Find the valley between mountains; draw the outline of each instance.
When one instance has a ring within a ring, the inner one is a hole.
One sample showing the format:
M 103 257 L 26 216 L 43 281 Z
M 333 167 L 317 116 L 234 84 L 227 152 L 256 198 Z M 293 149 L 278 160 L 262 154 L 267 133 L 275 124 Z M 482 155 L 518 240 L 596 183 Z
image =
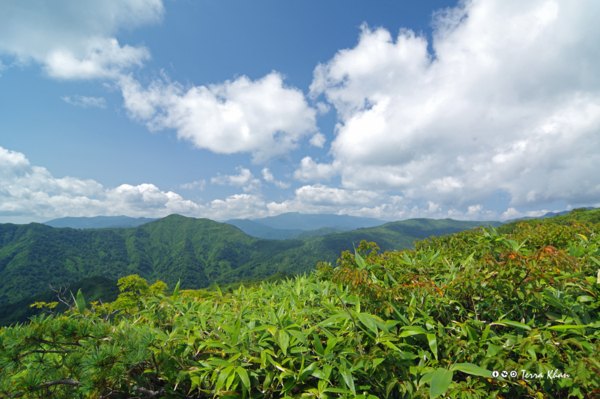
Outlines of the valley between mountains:
M 0 224 L 0 304 L 12 304 L 48 290 L 49 284 L 55 287 L 73 284 L 84 279 L 100 276 L 113 281 L 125 276 L 136 274 L 152 282 L 160 279 L 173 288 L 181 280 L 181 289 L 201 289 L 215 283 L 226 284 L 249 279 L 264 279 L 277 273 L 300 274 L 314 270 L 318 262 L 335 262 L 343 251 L 358 247 L 361 240 L 377 243 L 383 252 L 412 248 L 413 240 L 453 233 L 484 225 L 499 226 L 499 222 L 472 222 L 468 221 L 417 219 L 388 223 L 382 221 L 380 226 L 327 234 L 331 230 L 321 229 L 324 236 L 279 240 L 252 237 L 230 224 L 175 215 L 171 215 L 136 227 L 87 229 L 57 228 L 35 223 L 24 225 Z M 298 214 L 286 216 L 299 219 Z M 345 225 L 351 224 L 352 220 L 345 220 Z M 319 233 L 304 232 L 307 235 Z

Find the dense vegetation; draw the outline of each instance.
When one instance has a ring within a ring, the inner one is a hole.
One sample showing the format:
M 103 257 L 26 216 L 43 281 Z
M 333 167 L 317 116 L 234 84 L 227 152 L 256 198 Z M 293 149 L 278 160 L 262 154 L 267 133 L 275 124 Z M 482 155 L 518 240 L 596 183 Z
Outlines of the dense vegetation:
M 160 279 L 172 287 L 180 280 L 183 289 L 205 288 L 214 283 L 225 284 L 247 279 L 262 279 L 278 273 L 298 274 L 311 271 L 319 261 L 334 262 L 342 251 L 351 249 L 363 240 L 376 241 L 385 250 L 399 250 L 412 247 L 413 240 L 472 228 L 479 223 L 447 220 L 440 221 L 424 219 L 391 223 L 382 226 L 299 240 L 263 240 L 251 237 L 231 225 L 204 219 L 187 218 L 179 215 L 173 215 L 135 228 L 78 230 L 66 228 L 58 229 L 35 223 L 27 225 L 0 224 L 0 304 L 14 303 L 47 290 L 49 284 L 56 286 L 73 283 L 95 276 L 102 276 L 115 281 L 124 276 L 136 274 L 152 282 Z
M 7 326 L 18 323 L 24 323 L 29 321 L 30 317 L 43 313 L 43 309 L 36 307 L 29 306 L 34 303 L 45 302 L 49 303 L 57 301 L 57 291 L 61 291 L 68 297 L 75 294 L 80 290 L 85 294 L 85 298 L 89 301 L 112 302 L 117 299 L 119 292 L 117 281 L 100 276 L 95 276 L 64 286 L 57 286 L 42 293 L 21 300 L 15 303 L 0 305 L 0 326 Z M 68 309 L 66 304 L 59 303 L 54 310 L 58 312 L 63 312 Z
M 86 310 L 83 294 L 72 299 L 72 309 L 65 315 L 36 316 L 29 324 L 0 329 L 0 396 L 13 397 L 95 398 L 164 397 L 175 398 L 312 398 L 356 397 L 363 399 L 388 398 L 568 398 L 597 398 L 600 394 L 600 315 L 600 225 L 582 220 L 510 225 L 509 235 L 481 228 L 417 242 L 414 249 L 381 253 L 374 243 L 361 242 L 354 255 L 345 251 L 336 264 L 321 262 L 316 272 L 275 284 L 239 288 L 232 292 L 178 289 L 165 297 L 166 286 L 161 280 L 149 286 L 145 280 L 135 275 L 119 279 L 120 297 L 109 305 L 94 304 Z M 493 371 L 507 371 L 507 376 L 494 377 Z M 51 309 L 53 304 L 37 304 Z

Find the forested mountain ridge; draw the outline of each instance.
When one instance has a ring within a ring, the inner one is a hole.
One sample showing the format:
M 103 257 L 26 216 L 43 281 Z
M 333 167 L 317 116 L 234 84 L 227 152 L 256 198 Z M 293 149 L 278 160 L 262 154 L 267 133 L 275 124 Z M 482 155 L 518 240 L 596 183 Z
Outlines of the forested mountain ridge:
M 47 290 L 48 283 L 58 286 L 75 282 L 91 276 L 102 276 L 114 280 L 128 275 L 137 274 L 151 282 L 160 279 L 172 287 L 181 279 L 181 289 L 205 288 L 213 283 L 230 283 L 244 279 L 264 278 L 280 272 L 299 274 L 314 269 L 319 261 L 334 262 L 343 250 L 351 250 L 363 240 L 377 242 L 383 252 L 411 248 L 414 240 L 466 230 L 487 223 L 446 220 L 418 219 L 391 223 L 372 228 L 356 230 L 305 239 L 267 240 L 250 237 L 231 225 L 210 220 L 189 218 L 178 215 L 172 215 L 134 228 L 94 229 L 90 230 L 56 229 L 40 224 L 19 225 L 7 224 L 0 225 L 0 297 L 0 303 L 12 303 Z
M 270 227 L 249 219 L 233 219 L 223 222 L 232 225 L 238 228 L 246 234 L 252 237 L 267 239 L 287 239 L 292 238 L 297 235 L 304 232 L 304 230 L 291 228 L 289 229 L 281 229 Z
M 600 212 L 574 210 L 567 216 L 503 225 L 495 231 L 476 229 L 414 242 L 414 249 L 388 253 L 375 250 L 376 243 L 361 243 L 354 253 L 342 253 L 338 265 L 322 264 L 308 276 L 295 276 L 282 282 L 229 290 L 168 290 L 164 283 L 152 287 L 136 275 L 119 280 L 119 298 L 110 304 L 85 306 L 92 296 L 79 291 L 70 303 L 68 312 L 34 316 L 29 323 L 0 329 L 0 397 L 110 397 L 167 396 L 185 398 L 214 396 L 271 398 L 316 396 L 412 398 L 437 397 L 509 398 L 540 397 L 596 397 L 600 386 L 597 350 L 600 339 L 600 277 L 597 272 L 600 252 Z M 414 235 L 456 227 L 461 222 L 420 219 L 349 232 L 369 236 L 410 231 Z M 161 242 L 161 235 L 191 237 L 173 218 L 146 231 L 151 241 Z M 549 378 L 498 378 L 498 369 L 510 374 L 538 373 Z M 315 244 L 347 233 L 338 233 L 312 240 L 287 240 Z M 178 221 L 192 230 L 197 227 L 184 218 Z M 54 303 L 36 304 L 49 313 Z M 260 245 L 283 241 L 257 240 Z

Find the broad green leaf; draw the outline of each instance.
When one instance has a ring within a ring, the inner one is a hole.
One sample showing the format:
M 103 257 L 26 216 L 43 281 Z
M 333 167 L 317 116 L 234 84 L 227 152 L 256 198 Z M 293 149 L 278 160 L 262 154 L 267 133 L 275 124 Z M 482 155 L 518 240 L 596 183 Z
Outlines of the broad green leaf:
M 285 331 L 287 331 L 287 332 L 296 338 L 301 342 L 307 347 L 308 347 L 308 343 L 307 343 L 305 335 L 300 331 L 290 329 Z
M 489 334 L 491 325 L 490 327 L 489 323 L 484 330 L 480 339 L 480 345 L 485 343 Z
M 77 293 L 76 305 L 77 305 L 78 312 L 81 314 L 85 313 L 85 309 L 86 305 L 84 297 L 80 289 L 79 289 Z
M 445 393 L 449 387 L 452 381 L 453 373 L 452 371 L 440 368 L 435 371 L 432 376 L 430 383 L 430 399 L 435 398 Z
M 490 324 L 494 325 L 498 325 L 509 326 L 517 328 L 519 328 L 527 330 L 532 330 L 530 329 L 532 328 L 527 325 L 522 323 L 509 320 L 501 320 Z
M 333 349 L 336 345 L 338 341 L 338 339 L 337 337 L 333 337 L 328 339 L 327 346 L 324 351 L 324 356 L 327 356 Z
M 588 325 L 558 325 L 554 326 L 546 327 L 545 329 L 557 331 L 562 331 L 572 329 L 584 329 L 590 326 Z
M 322 344 L 319 336 L 315 333 L 311 334 L 313 335 L 315 350 L 320 356 L 324 356 L 324 352 Z
M 255 327 L 247 331 L 249 333 L 251 333 L 261 331 L 272 328 L 276 328 L 275 326 L 266 324 L 268 325 L 263 325 Z
M 220 297 L 223 297 L 223 295 L 218 284 L 216 283 L 215 282 L 215 286 L 218 292 Z
M 437 341 L 436 335 L 434 334 L 427 334 L 427 338 L 428 340 L 429 346 L 436 360 L 438 360 Z
M 480 367 L 471 363 L 457 363 L 452 366 L 451 371 L 460 371 L 469 374 L 488 378 L 492 378 L 492 373 L 488 370 Z
M 289 336 L 285 330 L 279 330 L 277 336 L 278 334 L 278 341 L 281 349 L 285 357 L 286 355 L 287 357 L 287 351 L 289 344 L 289 340 L 290 340 Z
M 597 299 L 593 297 L 588 295 L 582 295 L 584 296 L 579 296 L 577 299 L 578 302 L 592 302 L 596 300 Z
M 174 290 L 172 297 L 174 302 L 176 302 L 178 298 L 180 283 L 180 281 L 179 280 Z
M 430 382 L 434 375 L 435 371 L 436 370 L 434 370 L 423 375 L 420 381 L 419 382 L 419 386 L 421 386 L 426 383 L 430 383 Z
M 225 385 L 226 381 L 231 373 L 232 371 L 233 373 L 234 367 L 232 366 L 226 368 L 220 373 L 215 386 L 215 391 L 219 391 Z
M 352 374 L 350 370 L 346 369 L 340 372 L 345 382 L 347 387 L 352 391 L 353 395 L 356 395 L 356 391 Z
M 240 312 L 237 320 L 236 321 L 236 322 L 232 336 L 231 343 L 232 341 L 232 345 L 237 345 L 241 326 L 241 320 L 242 312 Z
M 249 378 L 247 371 L 243 368 L 244 367 L 238 366 L 236 370 L 236 371 L 239 376 L 245 390 L 250 391 L 251 387 L 251 386 Z
M 298 382 L 302 382 L 307 376 L 312 374 L 314 370 L 318 368 L 319 366 L 318 362 L 311 363 L 308 367 L 301 371 L 298 377 Z
M 490 343 L 487 351 L 486 357 L 492 357 L 494 356 L 502 350 L 503 348 L 502 346 L 498 346 Z
M 311 375 L 321 380 L 327 380 L 327 378 L 323 371 L 317 369 L 317 370 L 312 371 L 312 373 Z
M 401 338 L 419 334 L 427 334 L 427 331 L 422 328 L 423 327 L 415 326 L 405 326 L 400 329 L 404 331 L 398 335 Z
M 286 393 L 293 389 L 296 385 L 296 383 L 294 379 L 289 379 L 284 385 L 282 392 L 282 393 Z M 292 399 L 294 399 L 293 398 L 287 396 L 281 399 L 287 398 Z
M 360 269 L 364 269 L 366 266 L 366 264 L 364 260 L 355 249 L 355 260 L 359 268 Z
M 341 318 L 345 319 L 349 319 L 352 317 L 345 311 L 338 313 L 319 323 L 318 326 L 326 326 L 331 324 L 335 324 L 336 320 Z
M 378 329 L 375 321 L 371 315 L 364 313 L 360 313 L 357 315 L 360 321 L 368 328 L 376 334 L 378 333 Z

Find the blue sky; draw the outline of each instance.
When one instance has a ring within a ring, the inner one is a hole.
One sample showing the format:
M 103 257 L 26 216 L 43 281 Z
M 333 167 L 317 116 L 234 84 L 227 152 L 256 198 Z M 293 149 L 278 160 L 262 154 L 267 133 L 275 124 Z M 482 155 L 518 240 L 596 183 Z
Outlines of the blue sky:
M 600 206 L 600 99 L 599 58 L 600 30 L 592 17 L 600 12 L 598 3 L 544 0 L 402 1 L 307 1 L 157 0 L 55 1 L 50 8 L 44 0 L 0 0 L 0 222 L 30 223 L 66 216 L 118 215 L 160 217 L 173 213 L 218 220 L 272 216 L 286 212 L 346 214 L 392 220 L 420 217 L 483 220 L 500 220 L 583 206 Z

